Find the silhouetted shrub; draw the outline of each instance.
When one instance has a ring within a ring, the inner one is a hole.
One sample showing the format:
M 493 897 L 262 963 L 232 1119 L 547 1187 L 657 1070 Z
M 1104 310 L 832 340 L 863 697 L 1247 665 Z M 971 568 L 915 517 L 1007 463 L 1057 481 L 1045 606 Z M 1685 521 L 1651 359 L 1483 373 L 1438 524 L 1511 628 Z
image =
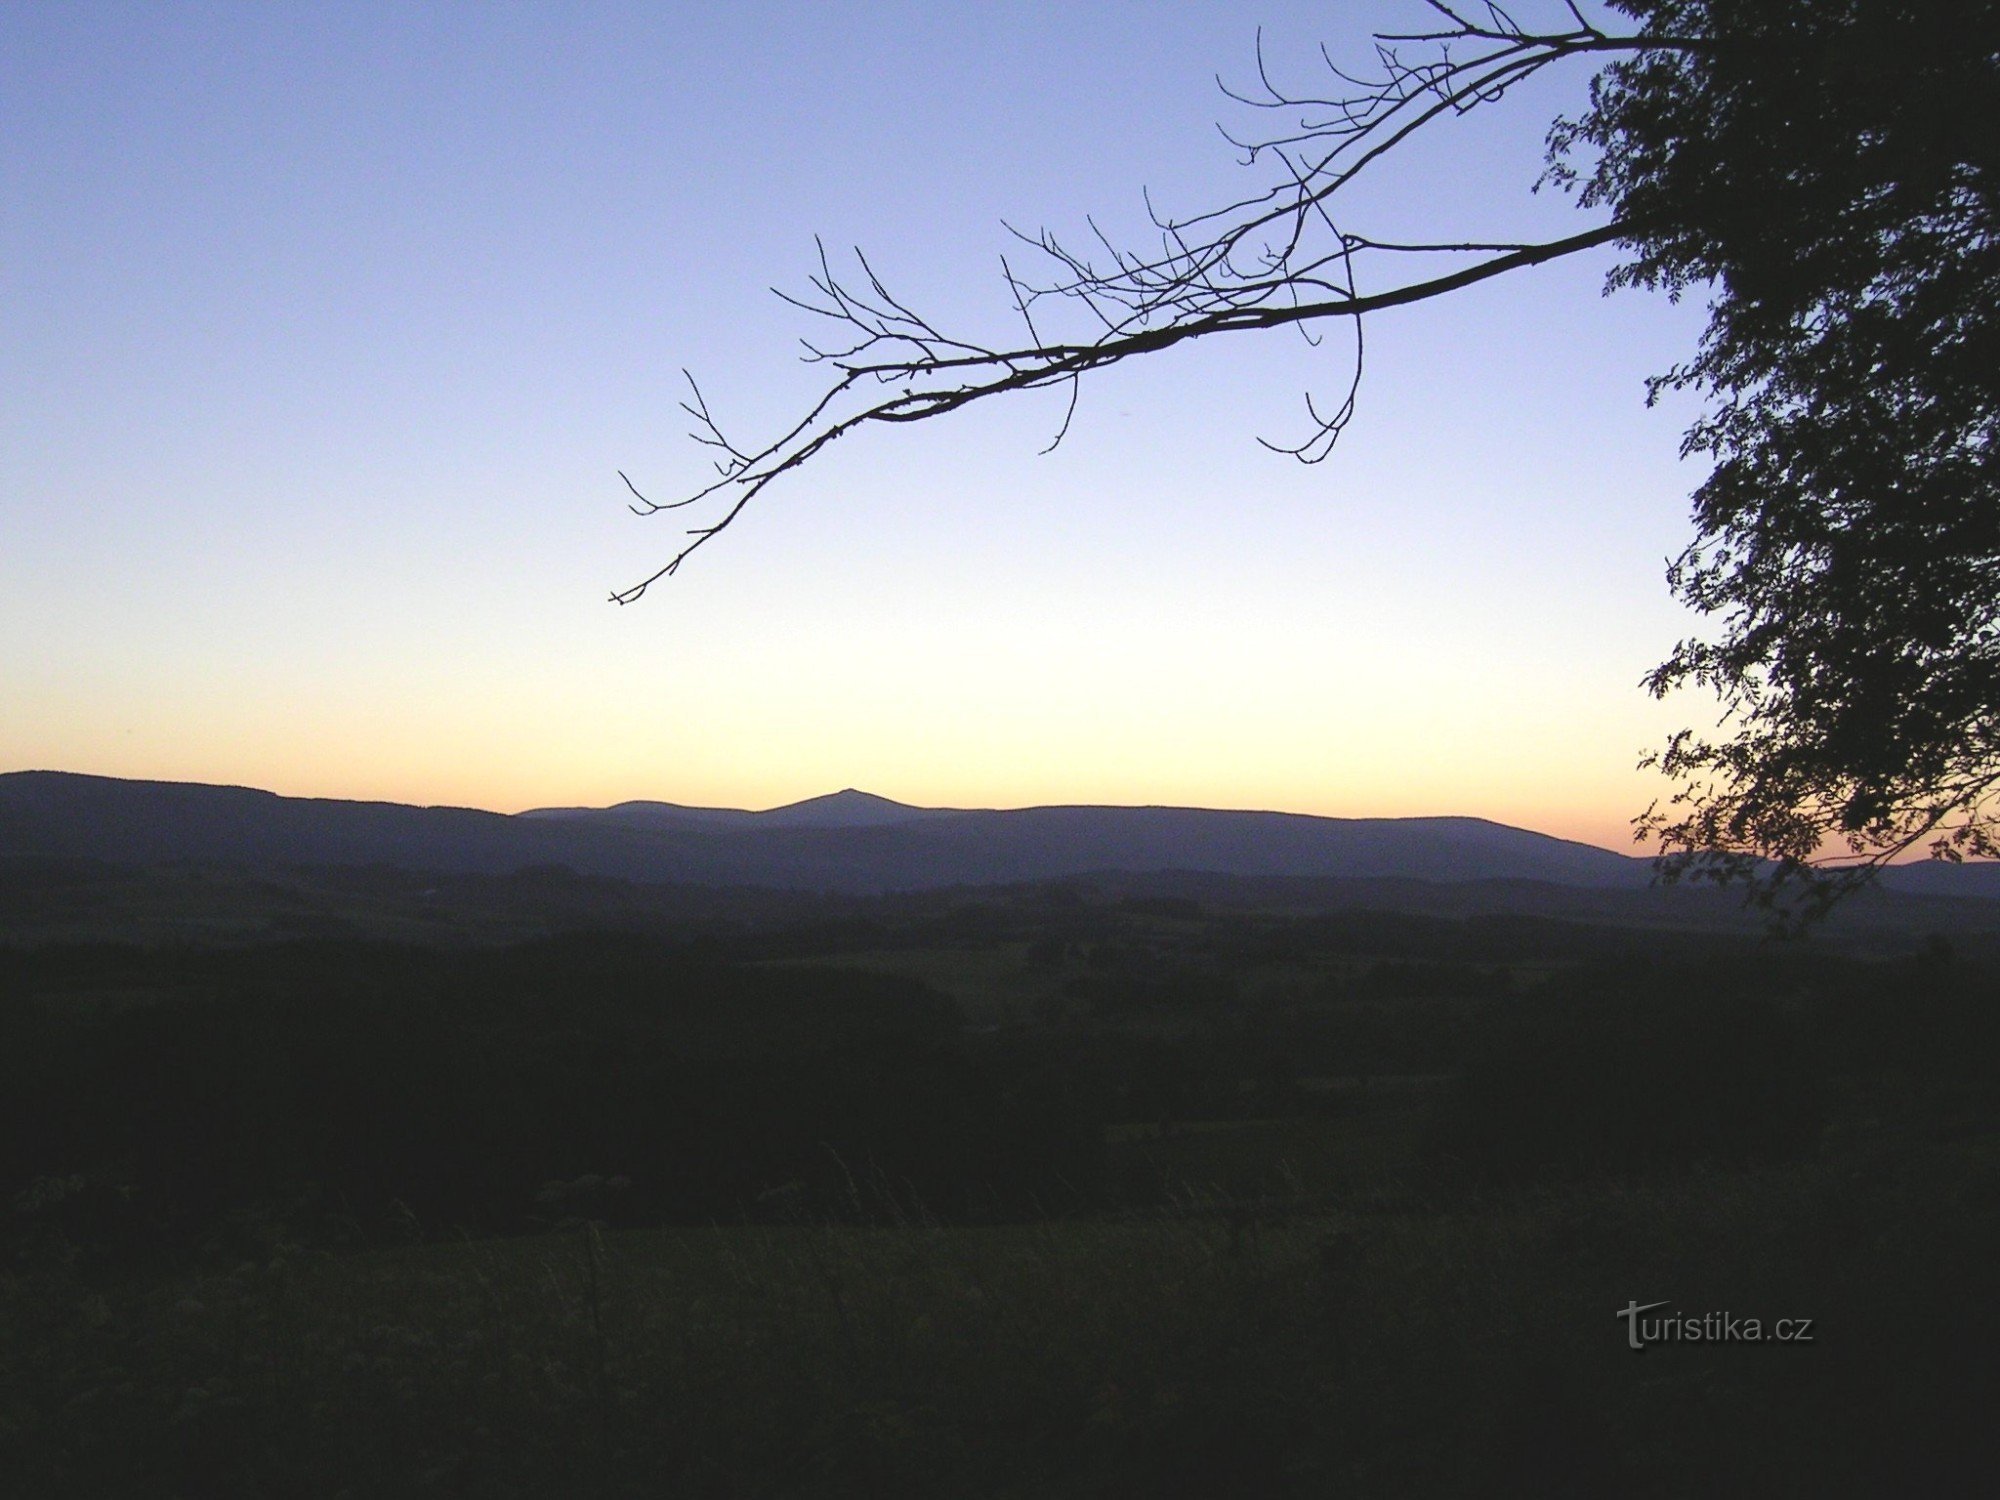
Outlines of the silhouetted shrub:
M 512 1231 L 578 1215 L 629 1224 L 739 1218 L 770 1188 L 801 1181 L 818 1216 L 958 1211 L 976 1198 L 987 1212 L 1028 1212 L 1088 1189 L 1101 1130 L 1089 1101 L 1037 1062 L 968 1047 L 952 1002 L 916 981 L 849 970 L 703 963 L 635 939 L 575 937 L 478 954 L 314 944 L 205 957 L 191 981 L 175 955 L 124 955 L 123 978 L 153 984 L 155 998 L 87 1018 L 62 999 L 0 1003 L 5 1136 L 0 1142 L 0 1204 L 21 1204 L 0 1234 L 89 1244 L 198 1248 L 241 1214 L 314 1216 L 382 1234 L 413 1221 L 425 1230 Z M 286 1231 L 321 1239 L 323 1227 L 300 1221 Z
M 1554 1172 L 1631 1171 L 1678 1163 L 1742 1161 L 1807 1152 L 1816 1140 L 1824 1117 L 1819 1071 L 1794 1018 L 1772 1000 L 1753 995 L 1684 992 L 1670 984 L 1629 984 L 1613 993 L 1568 992 L 1495 1003 L 1477 1024 L 1463 1072 L 1439 1109 L 1430 1133 L 1429 1150 L 1442 1164 L 1477 1177 L 1509 1178 Z

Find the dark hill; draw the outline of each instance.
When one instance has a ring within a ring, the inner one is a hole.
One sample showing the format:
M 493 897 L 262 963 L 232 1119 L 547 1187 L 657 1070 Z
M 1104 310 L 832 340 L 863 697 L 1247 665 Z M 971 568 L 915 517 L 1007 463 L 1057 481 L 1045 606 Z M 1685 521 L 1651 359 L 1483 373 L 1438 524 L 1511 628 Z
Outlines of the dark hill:
M 1445 882 L 1526 881 L 1597 890 L 1631 890 L 1649 883 L 1647 861 L 1475 818 L 1340 819 L 1281 813 L 1160 807 L 1053 806 L 1010 810 L 920 809 L 852 789 L 761 813 L 638 801 L 606 809 L 547 809 L 511 816 L 471 809 L 284 797 L 254 789 L 33 771 L 0 774 L 0 854 L 149 865 L 192 861 L 250 866 L 373 865 L 451 873 L 499 874 L 547 865 L 631 881 L 863 892 L 1037 881 L 1098 872 L 1191 871 L 1233 876 Z M 1891 876 L 1929 894 L 1996 893 L 1993 866 L 1928 867 Z
M 1224 874 L 1458 880 L 1525 878 L 1592 887 L 1637 885 L 1647 878 L 1643 863 L 1595 848 L 1475 819 L 1336 819 L 1277 813 L 1170 808 L 1068 807 L 966 811 L 915 808 L 852 790 L 762 813 L 633 802 L 605 810 L 546 810 L 514 817 L 467 809 L 285 797 L 241 787 L 134 781 L 52 772 L 0 774 L 0 854 L 85 858 L 132 864 L 202 861 L 255 865 L 345 864 L 493 873 L 547 864 L 626 879 L 841 890 L 885 890 L 1045 879 L 1103 870 L 1206 870 Z

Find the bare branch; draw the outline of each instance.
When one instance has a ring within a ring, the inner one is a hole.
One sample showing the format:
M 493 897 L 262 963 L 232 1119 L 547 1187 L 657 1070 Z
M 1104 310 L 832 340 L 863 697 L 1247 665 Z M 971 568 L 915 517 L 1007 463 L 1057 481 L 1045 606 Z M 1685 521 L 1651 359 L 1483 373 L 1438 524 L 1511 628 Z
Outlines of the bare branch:
M 765 448 L 733 460 L 723 478 L 671 506 L 687 505 L 734 487 L 737 495 L 717 523 L 689 531 L 693 540 L 652 576 L 611 596 L 615 603 L 632 603 L 731 523 L 770 482 L 808 462 L 832 442 L 866 424 L 923 421 L 990 397 L 1067 382 L 1073 386 L 1083 376 L 1124 360 L 1223 333 L 1269 329 L 1333 318 L 1352 318 L 1445 295 L 1491 278 L 1609 243 L 1627 233 L 1630 227 L 1616 222 L 1545 244 L 1525 247 L 1446 275 L 1380 293 L 1284 306 L 1229 306 L 1176 324 L 1107 335 L 1094 343 L 1032 346 L 1005 351 L 925 358 L 921 353 L 842 365 L 843 376 L 797 424 Z M 820 426 L 821 419 L 867 381 L 904 377 L 913 380 L 949 376 L 948 382 L 928 389 L 914 385 Z M 703 409 L 696 414 L 708 431 L 696 439 L 735 455 L 738 451 L 715 428 Z M 1353 391 L 1331 421 L 1338 426 L 1352 410 Z M 1308 446 L 1278 450 L 1303 455 Z M 1323 429 L 1329 424 L 1313 412 Z
M 1356 333 L 1353 370 L 1342 399 L 1328 411 L 1308 397 L 1309 430 L 1303 441 L 1263 444 L 1307 463 L 1322 462 L 1355 412 L 1365 348 L 1359 321 L 1370 313 L 1442 296 L 1492 277 L 1607 244 L 1630 231 L 1617 222 L 1542 244 L 1478 240 L 1408 243 L 1343 232 L 1332 215 L 1333 201 L 1346 186 L 1435 122 L 1489 105 L 1551 65 L 1657 43 L 1605 34 L 1566 0 L 1562 29 L 1532 32 L 1496 4 L 1473 10 L 1451 0 L 1425 0 L 1440 29 L 1376 39 L 1377 70 L 1370 75 L 1326 65 L 1335 86 L 1323 97 L 1290 93 L 1275 80 L 1259 33 L 1255 54 L 1257 90 L 1223 93 L 1256 111 L 1292 114 L 1296 128 L 1263 138 L 1226 135 L 1250 164 L 1274 160 L 1281 170 L 1268 185 L 1229 204 L 1180 217 L 1163 212 L 1148 193 L 1141 200 L 1159 244 L 1143 251 L 1121 245 L 1092 217 L 1081 249 L 1045 230 L 1007 232 L 1039 256 L 1048 275 L 1039 281 L 1002 258 L 1002 281 L 1028 342 L 1010 347 L 943 331 L 895 295 L 862 252 L 853 252 L 859 277 L 843 280 L 819 240 L 808 295 L 777 294 L 790 305 L 841 327 L 836 342 L 803 341 L 807 362 L 829 367 L 833 380 L 801 418 L 773 439 L 741 447 L 725 437 L 698 391 L 688 405 L 696 442 L 720 454 L 714 482 L 665 506 L 647 500 L 626 481 L 647 514 L 715 498 L 723 509 L 654 574 L 611 598 L 630 603 L 733 522 L 762 490 L 861 426 L 925 421 L 994 396 L 1067 384 L 1068 401 L 1051 447 L 1061 444 L 1075 416 L 1082 378 L 1110 365 L 1215 335 L 1290 326 L 1307 335 L 1324 319 L 1353 319 Z M 1360 293 L 1380 265 L 1435 255 L 1479 257 L 1450 274 L 1414 279 L 1392 273 L 1390 290 Z M 1076 334 L 1056 333 L 1066 314 Z

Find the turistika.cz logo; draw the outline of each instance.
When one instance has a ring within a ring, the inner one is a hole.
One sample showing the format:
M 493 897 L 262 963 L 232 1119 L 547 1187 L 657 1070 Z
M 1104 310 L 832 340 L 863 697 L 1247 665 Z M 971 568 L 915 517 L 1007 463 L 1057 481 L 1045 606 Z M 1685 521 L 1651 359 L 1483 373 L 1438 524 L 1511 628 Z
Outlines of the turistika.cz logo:
M 1615 1315 L 1627 1323 L 1628 1346 L 1637 1351 L 1658 1343 L 1705 1343 L 1814 1342 L 1812 1318 L 1784 1318 L 1768 1322 L 1755 1317 L 1743 1317 L 1721 1311 L 1695 1315 L 1666 1312 L 1650 1318 L 1644 1315 L 1669 1306 L 1667 1300 L 1642 1305 L 1632 1301 Z

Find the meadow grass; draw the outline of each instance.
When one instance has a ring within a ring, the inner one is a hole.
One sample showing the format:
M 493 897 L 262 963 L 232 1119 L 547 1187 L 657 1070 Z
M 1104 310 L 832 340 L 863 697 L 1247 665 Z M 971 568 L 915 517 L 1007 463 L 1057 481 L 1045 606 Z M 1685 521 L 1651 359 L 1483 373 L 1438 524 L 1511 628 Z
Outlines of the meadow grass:
M 1402 1206 L 1349 1211 L 1195 1198 L 1153 1213 L 1002 1226 L 794 1224 L 606 1232 L 586 1224 L 504 1241 L 432 1241 L 338 1257 L 283 1252 L 233 1268 L 96 1286 L 55 1265 L 0 1281 L 7 1370 L 0 1388 L 0 1486 L 17 1495 L 1087 1495 L 1860 1493 L 1905 1482 L 1977 1443 L 1993 1384 L 1943 1374 L 1991 1333 L 1992 1310 L 1960 1300 L 1989 1267 L 2000 1216 L 2000 1148 L 1990 1139 L 1894 1144 L 1816 1162 L 1443 1197 L 1412 1184 Z M 1631 1352 L 1616 1309 L 1667 1297 L 1685 1310 L 1818 1319 L 1811 1346 L 1682 1345 Z

